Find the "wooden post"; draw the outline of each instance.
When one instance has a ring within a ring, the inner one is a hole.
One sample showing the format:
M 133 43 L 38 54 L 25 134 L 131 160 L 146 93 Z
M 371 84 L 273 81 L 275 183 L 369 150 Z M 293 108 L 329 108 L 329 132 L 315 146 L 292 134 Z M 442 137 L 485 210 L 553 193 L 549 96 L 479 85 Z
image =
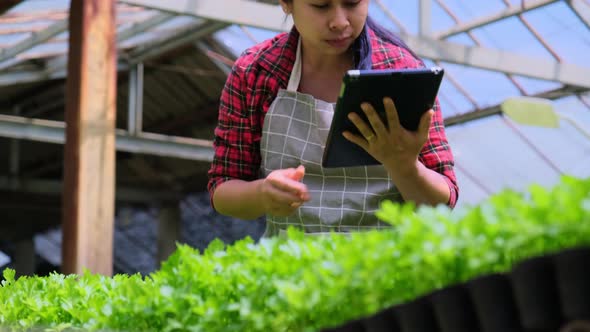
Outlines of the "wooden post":
M 72 0 L 69 15 L 69 37 L 68 74 L 66 86 L 66 138 L 64 162 L 63 223 L 62 272 L 66 274 L 73 273 L 81 274 L 84 269 L 106 275 L 112 275 L 113 263 L 114 194 L 115 184 L 115 138 L 114 134 L 116 113 L 116 52 L 115 29 L 115 0 Z
M 176 250 L 176 242 L 180 241 L 181 231 L 181 221 L 180 202 L 170 203 L 172 202 L 165 202 L 160 208 L 158 217 L 158 234 L 157 238 L 158 248 L 156 260 L 159 268 L 163 261 L 167 260 L 170 255 Z
M 36 257 L 34 241 L 33 237 L 30 237 L 20 240 L 15 243 L 15 249 L 14 266 L 17 276 L 31 276 L 35 274 L 36 266 Z

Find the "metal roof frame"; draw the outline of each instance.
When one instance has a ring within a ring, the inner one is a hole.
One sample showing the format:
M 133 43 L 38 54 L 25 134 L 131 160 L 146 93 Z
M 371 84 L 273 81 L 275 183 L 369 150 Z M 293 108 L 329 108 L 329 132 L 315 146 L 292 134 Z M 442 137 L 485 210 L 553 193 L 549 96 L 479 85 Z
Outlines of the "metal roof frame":
M 213 156 L 212 142 L 205 140 L 183 137 L 176 137 L 151 133 L 141 133 L 133 135 L 129 134 L 125 131 L 119 129 L 116 132 L 116 144 L 117 150 L 121 151 L 187 159 L 201 161 L 211 161 Z M 65 122 L 36 119 L 17 116 L 4 115 L 0 114 L 0 136 L 9 138 L 20 139 L 51 143 L 61 144 L 65 144 Z
M 443 39 L 469 31 L 507 18 L 519 15 L 531 10 L 536 9 L 559 1 L 561 0 L 537 0 L 535 1 L 523 1 L 520 6 L 512 6 L 498 12 L 479 18 L 473 20 L 469 22 L 465 22 L 445 31 L 439 32 L 434 36 L 438 39 Z
M 540 0 L 524 2 L 521 6 L 512 6 L 507 2 L 507 9 L 467 22 L 459 22 L 454 28 L 438 33 L 431 31 L 431 18 L 432 0 L 420 0 L 419 6 L 420 22 L 420 35 L 411 35 L 389 11 L 387 15 L 400 28 L 402 37 L 417 54 L 437 62 L 442 61 L 505 73 L 516 84 L 511 75 L 519 75 L 538 79 L 556 81 L 565 85 L 560 91 L 571 91 L 575 89 L 578 94 L 590 90 L 590 68 L 562 62 L 558 55 L 551 52 L 557 60 L 536 59 L 480 46 L 467 46 L 457 43 L 441 40 L 459 33 L 466 32 L 509 17 L 518 16 L 525 23 L 522 13 L 560 1 L 561 0 Z M 141 7 L 160 12 L 146 19 L 117 32 L 117 42 L 119 43 L 167 22 L 180 15 L 198 18 L 195 24 L 179 29 L 174 33 L 149 43 L 140 45 L 128 52 L 120 52 L 119 70 L 125 70 L 148 59 L 183 45 L 196 42 L 197 47 L 204 51 L 204 45 L 196 41 L 233 23 L 244 27 L 250 26 L 277 31 L 287 31 L 293 22 L 285 18 L 279 5 L 245 0 L 220 0 L 216 1 L 174 0 L 163 2 L 156 0 L 118 0 L 122 4 Z M 19 61 L 16 57 L 23 52 L 50 39 L 67 30 L 67 20 L 58 20 L 48 27 L 33 34 L 9 49 L 0 51 L 0 86 L 66 77 L 66 55 L 45 61 L 44 67 L 37 70 L 30 70 L 10 72 L 2 69 L 4 63 L 12 66 Z M 449 123 L 471 119 L 489 112 L 497 106 L 480 109 L 475 100 L 451 76 L 450 81 L 473 103 L 475 116 L 469 114 L 453 117 Z M 590 8 L 583 0 L 564 0 L 586 25 L 589 21 Z M 16 125 L 5 119 L 1 119 L 3 125 Z M 219 69 L 227 73 L 227 66 L 219 64 Z M 546 46 L 542 38 L 535 34 L 537 40 Z M 184 154 L 178 151 L 172 155 L 180 156 Z M 147 143 L 142 141 L 135 145 L 141 145 Z M 167 151 L 175 151 L 179 149 L 172 148 Z M 44 129 L 35 127 L 28 130 Z M 149 144 L 159 144 L 153 140 Z M 257 13 L 250 16 L 246 13 Z M 476 38 L 470 35 L 477 44 Z M 453 14 L 443 7 L 452 16 Z
M 537 79 L 557 81 L 565 84 L 590 88 L 590 68 L 568 63 L 562 63 L 541 58 L 535 59 L 509 52 L 480 47 L 474 47 L 440 40 L 434 37 L 420 36 L 405 33 L 401 36 L 418 55 L 429 59 L 443 61 L 510 74 L 520 75 Z M 290 25 L 285 25 L 285 21 L 280 19 L 284 15 L 280 6 L 244 0 L 227 0 L 209 1 L 187 0 L 174 0 L 163 2 L 155 0 L 119 0 L 124 3 L 177 14 L 205 18 L 218 21 L 229 22 L 277 31 L 286 31 Z M 560 0 L 539 0 L 534 3 L 517 7 L 511 7 L 500 13 L 471 24 L 464 25 L 461 32 L 470 30 L 483 25 L 555 2 Z M 421 21 L 424 26 L 429 25 L 428 18 L 424 17 Z M 429 6 L 422 0 L 421 6 L 427 9 Z M 245 13 L 256 13 L 256 15 L 249 15 Z
M 567 3 L 585 25 L 590 29 L 590 5 L 587 1 L 581 0 L 566 0 Z
M 590 88 L 590 68 L 561 62 L 556 55 L 557 61 L 542 59 L 536 59 L 480 46 L 472 47 L 440 40 L 458 33 L 467 32 L 476 28 L 513 16 L 519 16 L 528 11 L 554 3 L 561 0 L 540 0 L 524 2 L 519 6 L 509 6 L 504 10 L 467 22 L 460 23 L 455 27 L 446 31 L 435 33 L 431 31 L 430 13 L 433 0 L 420 0 L 420 36 L 407 33 L 391 13 L 386 13 L 402 30 L 401 34 L 418 55 L 437 61 L 442 61 L 506 73 L 508 75 L 520 75 L 537 79 L 556 81 L 568 85 Z M 122 4 L 157 10 L 161 12 L 141 22 L 136 23 L 117 34 L 119 43 L 166 22 L 179 14 L 214 21 L 178 31 L 176 35 L 166 36 L 166 40 L 138 47 L 127 54 L 122 53 L 121 70 L 127 70 L 129 64 L 134 64 L 184 44 L 195 41 L 232 23 L 278 31 L 286 31 L 292 23 L 289 18 L 282 19 L 284 16 L 279 6 L 261 2 L 242 0 L 199 1 L 195 0 L 175 0 L 164 2 L 153 0 L 118 0 Z M 67 20 L 61 20 L 38 32 L 7 50 L 0 51 L 0 85 L 6 85 L 30 82 L 41 80 L 65 77 L 65 55 L 60 59 L 46 62 L 46 68 L 2 73 L 3 69 L 13 66 L 20 61 L 13 59 L 19 54 L 67 30 Z M 590 8 L 583 0 L 564 0 L 586 25 L 589 21 Z M 456 87 L 476 106 L 473 98 L 455 81 L 451 80 Z M 541 38 L 537 38 L 543 45 L 548 46 Z M 257 15 L 245 15 L 250 12 Z
M 539 0 L 527 2 L 520 6 L 508 6 L 505 10 L 465 23 L 459 23 L 454 29 L 436 33 L 431 30 L 431 18 L 432 0 L 420 0 L 419 6 L 420 22 L 420 35 L 411 35 L 393 14 L 387 13 L 389 18 L 400 28 L 402 37 L 418 55 L 438 62 L 442 61 L 505 73 L 510 80 L 517 86 L 511 75 L 519 75 L 538 79 L 556 81 L 564 84 L 563 92 L 572 89 L 583 92 L 590 90 L 590 68 L 561 62 L 557 55 L 555 61 L 541 58 L 536 59 L 512 53 L 479 46 L 469 46 L 438 39 L 444 38 L 489 24 L 508 17 L 519 16 L 528 11 L 554 3 L 561 0 Z M 119 70 L 126 70 L 146 60 L 186 44 L 197 42 L 196 47 L 204 51 L 204 44 L 196 41 L 233 23 L 243 27 L 250 26 L 277 31 L 287 31 L 293 22 L 285 18 L 279 5 L 244 0 L 220 0 L 216 1 L 174 0 L 163 2 L 156 0 L 118 0 L 119 3 L 159 11 L 154 15 L 142 21 L 134 23 L 117 33 L 117 42 L 119 43 L 167 22 L 177 16 L 187 16 L 196 18 L 195 24 L 179 29 L 174 33 L 127 51 L 119 51 Z M 0 86 L 66 77 L 67 60 L 65 55 L 46 61 L 44 67 L 37 70 L 2 72 L 2 64 L 12 60 L 21 53 L 67 30 L 67 20 L 59 20 L 43 30 L 35 33 L 11 48 L 0 52 Z M 481 110 L 474 98 L 451 76 L 447 75 L 456 88 L 472 102 L 476 116 L 487 114 L 492 107 Z M 565 0 L 578 16 L 587 19 L 590 11 L 584 1 L 574 0 Z M 185 158 L 182 148 L 172 147 L 166 150 L 173 156 Z M 152 151 L 151 144 L 159 144 L 158 140 L 154 141 L 142 141 L 132 144 L 138 146 L 147 144 L 146 152 Z M 468 114 L 454 117 L 449 123 L 453 123 L 460 119 L 470 119 L 475 117 Z M 3 126 L 15 126 L 15 123 L 1 118 Z M 44 128 L 34 125 L 27 130 L 41 130 Z M 227 67 L 219 63 L 218 68 L 227 73 Z M 202 157 L 198 160 L 207 160 L 211 157 Z M 46 138 L 36 137 L 43 142 Z M 538 40 L 545 45 L 538 35 Z M 257 13 L 250 16 L 246 13 Z M 476 38 L 470 35 L 477 44 Z M 375 1 L 383 7 L 379 0 Z M 453 14 L 443 7 L 452 16 Z

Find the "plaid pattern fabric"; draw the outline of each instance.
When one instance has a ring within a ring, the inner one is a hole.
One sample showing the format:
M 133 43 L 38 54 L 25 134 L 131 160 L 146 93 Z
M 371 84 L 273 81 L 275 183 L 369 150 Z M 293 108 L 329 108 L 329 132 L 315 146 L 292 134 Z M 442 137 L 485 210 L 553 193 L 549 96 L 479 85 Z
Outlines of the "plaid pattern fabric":
M 230 179 L 254 180 L 260 177 L 261 156 L 260 147 L 264 117 L 281 89 L 286 88 L 294 65 L 299 35 L 294 28 L 290 33 L 282 33 L 245 51 L 235 63 L 223 89 L 220 101 L 218 124 L 215 130 L 214 146 L 215 152 L 214 159 L 208 174 L 209 178 L 208 187 L 211 196 L 218 185 Z M 458 189 L 453 168 L 453 157 L 444 132 L 442 116 L 437 102 L 434 108 L 435 112 L 429 134 L 429 140 L 421 152 L 419 159 L 426 166 L 445 176 L 451 190 L 448 206 L 454 206 L 458 196 Z M 387 43 L 375 35 L 373 31 L 369 31 L 371 39 L 373 69 L 400 68 L 415 68 L 421 66 L 420 62 L 404 49 Z
M 308 188 L 311 199 L 298 209 L 296 213 L 288 217 L 267 216 L 265 237 L 278 235 L 290 225 L 299 227 L 307 233 L 318 233 L 359 231 L 389 226 L 379 220 L 374 214 L 382 200 L 401 201 L 401 195 L 392 182 L 388 173 L 383 166 L 352 167 L 346 168 L 321 168 L 321 161 L 333 114 L 333 105 L 307 94 L 281 89 L 271 106 L 265 117 L 261 142 L 261 169 L 264 177 L 274 170 L 304 165 L 306 170 L 303 182 Z

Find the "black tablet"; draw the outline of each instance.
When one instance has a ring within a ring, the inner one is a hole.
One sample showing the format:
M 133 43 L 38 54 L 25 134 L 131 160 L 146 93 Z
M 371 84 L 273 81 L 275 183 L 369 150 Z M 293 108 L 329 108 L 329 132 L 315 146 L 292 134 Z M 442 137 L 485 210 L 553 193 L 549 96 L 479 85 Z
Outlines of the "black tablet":
M 375 165 L 379 163 L 360 147 L 343 137 L 342 132 L 347 130 L 358 135 L 358 131 L 347 115 L 352 112 L 356 112 L 368 124 L 366 117 L 360 106 L 364 101 L 370 103 L 380 115 L 385 125 L 387 125 L 383 103 L 383 97 L 391 97 L 396 106 L 401 125 L 409 130 L 417 130 L 421 116 L 433 106 L 445 71 L 440 67 L 433 68 L 376 70 L 351 70 L 347 72 L 343 79 L 342 87 L 338 98 L 325 147 L 322 163 L 322 167 L 345 167 Z

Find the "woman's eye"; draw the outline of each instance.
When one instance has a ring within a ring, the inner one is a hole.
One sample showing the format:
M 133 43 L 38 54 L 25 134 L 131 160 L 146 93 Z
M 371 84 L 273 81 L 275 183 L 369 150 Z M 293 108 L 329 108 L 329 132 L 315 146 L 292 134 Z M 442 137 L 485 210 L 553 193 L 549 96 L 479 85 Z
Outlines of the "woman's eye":
M 362 0 L 358 0 L 356 1 L 344 2 L 342 6 L 347 7 L 351 8 L 357 6 L 361 1 Z M 311 4 L 312 7 L 319 9 L 326 9 L 330 7 L 330 6 L 329 2 L 328 4 Z

